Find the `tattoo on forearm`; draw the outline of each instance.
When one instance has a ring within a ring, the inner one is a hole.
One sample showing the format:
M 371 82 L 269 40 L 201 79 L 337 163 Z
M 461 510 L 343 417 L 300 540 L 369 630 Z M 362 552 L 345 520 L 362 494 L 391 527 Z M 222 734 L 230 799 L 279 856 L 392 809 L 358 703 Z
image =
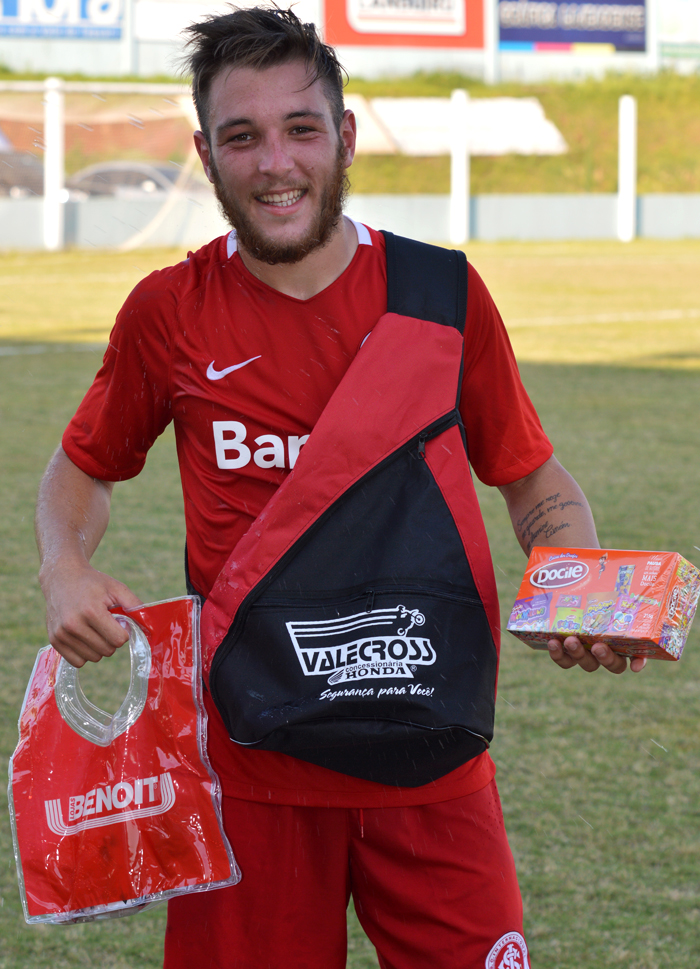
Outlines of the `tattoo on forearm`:
M 565 507 L 574 506 L 583 507 L 583 503 L 578 501 L 572 500 L 567 501 L 559 503 L 558 508 L 563 511 Z
M 544 514 L 544 507 L 549 506 L 556 507 L 557 502 L 560 497 L 560 493 L 557 493 L 542 500 L 525 514 L 525 516 L 517 522 L 517 527 L 521 530 L 528 524 L 530 519 L 539 512 L 538 518 Z
M 536 544 L 539 537 L 543 536 L 546 540 L 550 540 L 553 536 L 564 529 L 571 527 L 571 522 L 562 522 L 556 525 L 550 524 L 548 520 L 539 528 L 533 532 L 524 534 L 528 552 L 529 553 Z
M 558 533 L 570 527 L 572 522 L 564 521 L 550 520 L 549 516 L 556 511 L 562 512 L 567 508 L 574 506 L 583 507 L 583 503 L 575 500 L 560 500 L 560 493 L 556 493 L 542 500 L 527 512 L 516 524 L 517 529 L 529 553 L 539 539 L 551 540 Z

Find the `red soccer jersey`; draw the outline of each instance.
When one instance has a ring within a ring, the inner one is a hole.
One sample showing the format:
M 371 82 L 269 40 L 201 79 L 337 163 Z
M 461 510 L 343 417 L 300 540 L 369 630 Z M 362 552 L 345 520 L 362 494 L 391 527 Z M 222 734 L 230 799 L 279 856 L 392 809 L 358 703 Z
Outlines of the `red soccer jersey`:
M 369 331 L 386 309 L 386 268 L 383 236 L 358 224 L 359 247 L 349 266 L 329 287 L 307 301 L 288 296 L 259 281 L 244 267 L 231 236 L 218 238 L 176 266 L 152 274 L 135 288 L 118 315 L 102 367 L 64 435 L 63 449 L 79 468 L 98 479 L 116 481 L 138 474 L 155 439 L 173 419 L 184 495 L 190 575 L 194 586 L 206 596 L 231 551 L 291 469 L 306 438 Z M 507 484 L 532 472 L 553 453 L 522 384 L 503 323 L 480 277 L 470 265 L 465 333 L 465 367 L 460 407 L 466 430 L 470 460 L 480 480 L 492 485 Z M 210 755 L 227 794 L 256 800 L 350 807 L 425 803 L 466 794 L 485 785 L 494 772 L 486 753 L 426 788 L 394 789 L 333 772 L 275 752 L 247 750 L 231 743 L 210 702 Z

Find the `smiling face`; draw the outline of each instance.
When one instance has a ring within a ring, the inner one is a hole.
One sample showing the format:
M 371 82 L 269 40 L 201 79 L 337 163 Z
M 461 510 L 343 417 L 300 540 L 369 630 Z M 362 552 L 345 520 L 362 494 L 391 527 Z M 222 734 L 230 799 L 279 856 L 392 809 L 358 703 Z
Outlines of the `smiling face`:
M 221 70 L 211 85 L 209 108 L 210 145 L 201 132 L 195 134 L 197 149 L 227 219 L 236 230 L 239 245 L 254 258 L 270 264 L 299 262 L 309 253 L 326 245 L 338 228 L 346 186 L 346 172 L 354 155 L 355 133 L 354 116 L 346 110 L 338 132 L 321 80 L 311 84 L 306 64 L 297 60 L 264 69 L 238 68 Z

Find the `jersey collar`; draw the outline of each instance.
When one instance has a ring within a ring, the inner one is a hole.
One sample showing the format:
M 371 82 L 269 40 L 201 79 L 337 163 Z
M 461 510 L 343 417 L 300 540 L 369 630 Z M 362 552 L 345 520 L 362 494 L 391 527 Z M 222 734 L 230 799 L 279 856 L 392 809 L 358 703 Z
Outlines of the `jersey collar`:
M 355 227 L 357 233 L 359 245 L 373 245 L 370 233 L 367 226 L 350 218 L 350 220 Z M 227 237 L 227 258 L 231 258 L 237 250 L 237 240 L 235 230 L 232 230 Z

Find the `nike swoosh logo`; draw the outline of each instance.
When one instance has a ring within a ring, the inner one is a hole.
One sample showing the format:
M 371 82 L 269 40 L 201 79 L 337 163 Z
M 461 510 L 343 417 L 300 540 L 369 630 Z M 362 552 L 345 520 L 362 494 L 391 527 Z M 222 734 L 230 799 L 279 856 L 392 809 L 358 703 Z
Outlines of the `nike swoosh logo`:
M 211 380 L 218 380 L 232 372 L 240 369 L 250 363 L 261 358 L 261 354 L 243 362 L 218 371 L 214 368 L 214 360 L 209 365 L 206 374 L 207 378 Z

